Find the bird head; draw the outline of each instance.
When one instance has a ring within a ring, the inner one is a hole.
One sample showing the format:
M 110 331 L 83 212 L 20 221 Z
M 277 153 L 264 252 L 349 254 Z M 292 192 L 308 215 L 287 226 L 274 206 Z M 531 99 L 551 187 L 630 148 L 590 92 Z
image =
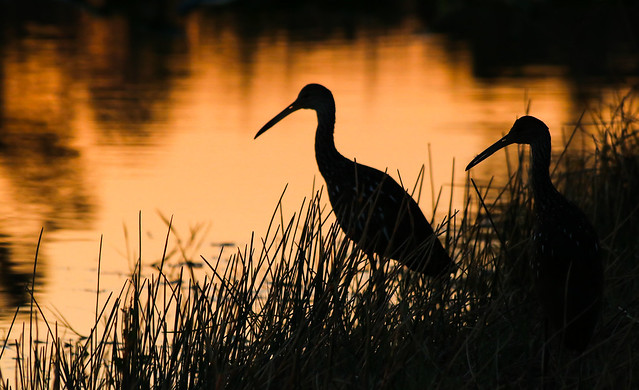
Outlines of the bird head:
M 532 116 L 524 116 L 516 120 L 506 137 L 510 140 L 510 143 L 527 144 L 532 144 L 538 139 L 543 137 L 548 134 L 549 129 L 544 122 Z
M 504 147 L 514 143 L 521 144 L 532 144 L 539 140 L 549 136 L 549 130 L 545 123 L 538 119 L 532 116 L 524 116 L 516 120 L 508 134 L 503 137 L 478 155 L 467 165 L 466 170 L 467 171 L 488 157 Z
M 333 99 L 332 93 L 327 88 L 322 85 L 313 83 L 307 85 L 303 87 L 294 103 L 291 105 L 296 105 L 302 109 L 317 109 L 324 103 Z
M 321 110 L 323 107 L 330 106 L 334 107 L 334 103 L 332 93 L 325 87 L 319 84 L 308 84 L 299 92 L 297 99 L 262 127 L 255 136 L 254 138 L 256 138 L 290 114 L 300 109 L 308 109 Z

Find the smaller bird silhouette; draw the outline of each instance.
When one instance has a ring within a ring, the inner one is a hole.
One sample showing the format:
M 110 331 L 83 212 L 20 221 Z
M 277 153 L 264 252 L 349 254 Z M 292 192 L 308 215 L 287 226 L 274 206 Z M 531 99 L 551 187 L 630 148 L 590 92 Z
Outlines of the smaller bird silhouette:
M 335 104 L 331 91 L 319 84 L 308 84 L 301 90 L 296 100 L 262 127 L 255 136 L 255 139 L 287 116 L 300 109 L 311 109 L 316 111 L 318 120 L 315 141 L 315 151 L 318 167 L 326 182 L 328 195 L 338 223 L 348 238 L 353 241 L 372 259 L 373 254 L 398 260 L 412 270 L 431 276 L 438 276 L 451 273 L 454 269 L 453 263 L 417 204 L 408 193 L 387 174 L 376 169 L 349 160 L 338 152 L 334 144 Z
M 535 271 L 541 303 L 552 326 L 567 347 L 577 351 L 583 351 L 589 343 L 599 316 L 603 292 L 603 269 L 598 238 L 594 229 L 583 212 L 558 192 L 551 182 L 549 171 L 551 151 L 551 137 L 547 126 L 540 120 L 531 116 L 525 116 L 516 120 L 509 133 L 477 156 L 466 167 L 467 171 L 500 149 L 513 143 L 530 145 L 532 160 L 531 175 L 536 221 L 536 226 L 532 237 L 535 249 L 532 264 Z

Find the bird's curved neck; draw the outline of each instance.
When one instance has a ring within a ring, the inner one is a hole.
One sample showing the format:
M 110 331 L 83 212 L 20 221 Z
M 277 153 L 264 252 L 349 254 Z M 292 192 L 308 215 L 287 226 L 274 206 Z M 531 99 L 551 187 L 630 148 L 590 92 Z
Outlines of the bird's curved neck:
M 536 207 L 541 208 L 552 204 L 555 200 L 557 196 L 561 196 L 552 183 L 550 179 L 549 166 L 550 168 L 551 147 L 550 134 L 538 140 L 531 144 L 532 164 L 531 171 L 531 178 Z
M 327 105 L 316 109 L 318 121 L 318 126 L 316 131 L 315 144 L 315 148 L 316 158 L 320 172 L 324 175 L 336 161 L 339 161 L 345 158 L 336 150 L 334 139 L 335 113 L 335 109 L 334 105 Z

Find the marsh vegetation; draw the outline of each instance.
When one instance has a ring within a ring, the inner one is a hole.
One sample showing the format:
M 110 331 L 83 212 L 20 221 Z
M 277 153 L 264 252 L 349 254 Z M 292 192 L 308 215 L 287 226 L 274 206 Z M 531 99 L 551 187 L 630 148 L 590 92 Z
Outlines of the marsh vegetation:
M 330 389 L 339 388 L 409 389 L 438 388 L 636 388 L 639 360 L 634 354 L 639 347 L 639 127 L 636 95 L 632 92 L 619 100 L 617 105 L 584 114 L 572 131 L 592 138 L 595 148 L 579 148 L 568 133 L 565 149 L 552 154 L 553 181 L 564 194 L 584 211 L 597 229 L 604 252 L 605 296 L 602 315 L 590 345 L 581 355 L 567 350 L 546 333 L 529 265 L 533 222 L 531 193 L 527 176 L 527 149 L 520 149 L 517 164 L 511 165 L 504 185 L 467 182 L 463 190 L 466 201 L 463 210 L 448 210 L 438 232 L 460 269 L 451 280 L 435 280 L 409 272 L 393 261 L 383 261 L 384 279 L 376 281 L 367 260 L 333 223 L 322 188 L 305 201 L 293 215 L 286 215 L 278 203 L 269 230 L 252 238 L 249 245 L 228 256 L 225 250 L 213 258 L 192 258 L 179 249 L 169 224 L 165 251 L 151 276 L 142 277 L 147 259 L 138 259 L 136 270 L 117 293 L 96 297 L 95 325 L 90 333 L 71 341 L 59 338 L 58 323 L 42 315 L 37 302 L 31 298 L 32 322 L 43 321 L 46 327 L 14 327 L 3 345 L 11 344 L 17 353 L 14 372 L 1 372 L 3 388 L 116 388 Z M 167 262 L 187 261 L 181 272 L 169 276 Z M 187 265 L 205 262 L 206 277 L 197 277 Z

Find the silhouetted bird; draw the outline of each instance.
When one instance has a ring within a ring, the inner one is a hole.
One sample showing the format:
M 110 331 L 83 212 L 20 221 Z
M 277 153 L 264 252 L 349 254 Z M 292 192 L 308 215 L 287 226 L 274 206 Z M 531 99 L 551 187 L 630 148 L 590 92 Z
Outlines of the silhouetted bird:
M 336 149 L 333 136 L 335 120 L 335 103 L 331 92 L 322 85 L 308 84 L 301 90 L 296 100 L 261 128 L 254 138 L 256 138 L 288 115 L 299 109 L 311 109 L 316 111 L 318 120 L 315 142 L 315 153 L 319 169 L 326 182 L 329 198 L 338 222 L 348 238 L 352 240 L 372 259 L 373 254 L 396 259 L 413 270 L 428 275 L 435 276 L 452 272 L 454 268 L 450 258 L 435 235 L 432 228 L 416 203 L 404 189 L 385 173 L 373 168 L 357 163 L 342 156 Z
M 603 269 L 598 238 L 594 229 L 586 217 L 577 207 L 562 196 L 551 183 L 549 172 L 551 149 L 551 140 L 548 128 L 542 121 L 531 116 L 525 116 L 516 120 L 508 134 L 474 158 L 465 169 L 469 170 L 501 148 L 514 143 L 531 145 L 532 163 L 531 177 L 536 217 L 536 227 L 532 238 L 536 247 L 532 264 L 536 272 L 538 288 L 542 305 L 552 326 L 568 348 L 583 352 L 591 338 L 599 315 L 603 291 Z

